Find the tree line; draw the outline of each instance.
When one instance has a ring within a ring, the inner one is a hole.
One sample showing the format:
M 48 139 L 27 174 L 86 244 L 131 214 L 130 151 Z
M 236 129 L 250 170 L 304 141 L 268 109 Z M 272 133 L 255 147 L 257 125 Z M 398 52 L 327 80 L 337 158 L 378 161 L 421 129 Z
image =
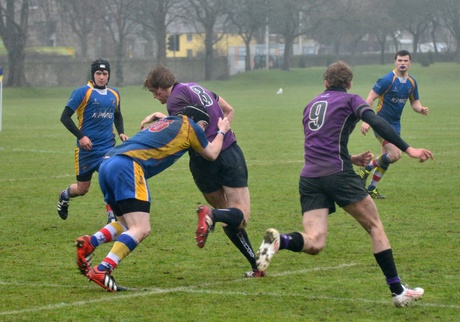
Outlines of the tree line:
M 113 44 L 116 63 L 114 70 L 119 80 L 123 83 L 123 63 L 127 38 L 133 35 L 155 43 L 156 52 L 153 56 L 158 64 L 166 64 L 167 34 L 179 30 L 187 30 L 204 34 L 205 79 L 212 79 L 214 45 L 219 39 L 218 35 L 233 33 L 240 35 L 246 46 L 246 70 L 251 70 L 250 45 L 255 38 L 262 44 L 267 28 L 281 39 L 285 46 L 282 69 L 289 71 L 294 40 L 302 35 L 332 47 L 335 54 L 345 47 L 354 53 L 357 43 L 367 35 L 373 34 L 381 51 L 382 63 L 386 42 L 396 40 L 403 30 L 413 37 L 412 52 L 416 54 L 419 43 L 428 40 L 436 44 L 441 34 L 448 34 L 455 44 L 454 52 L 457 62 L 460 62 L 460 0 L 301 0 L 98 0 L 0 0 L 0 36 L 8 55 L 8 75 L 4 86 L 19 87 L 25 85 L 25 49 L 28 44 L 31 25 L 29 21 L 31 10 L 40 10 L 45 16 L 56 15 L 64 27 L 78 39 L 77 56 L 87 59 L 90 40 L 103 31 Z

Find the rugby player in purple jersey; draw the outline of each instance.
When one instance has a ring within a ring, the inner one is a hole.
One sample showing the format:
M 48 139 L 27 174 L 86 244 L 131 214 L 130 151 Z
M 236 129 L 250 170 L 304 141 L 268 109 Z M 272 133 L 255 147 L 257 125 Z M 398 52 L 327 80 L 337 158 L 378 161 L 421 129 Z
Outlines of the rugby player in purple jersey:
M 244 155 L 238 144 L 234 134 L 231 130 L 226 133 L 217 131 L 217 122 L 219 118 L 226 117 L 232 122 L 234 114 L 234 109 L 228 102 L 221 97 L 196 83 L 179 83 L 173 73 L 167 68 L 163 66 L 156 66 L 147 76 L 144 82 L 144 88 L 153 93 L 153 97 L 166 105 L 168 115 L 175 115 L 179 113 L 187 106 L 204 106 L 210 115 L 210 123 L 205 131 L 209 141 L 213 141 L 217 135 L 224 135 L 224 141 L 221 153 L 215 161 L 208 161 L 194 151 L 189 152 L 190 159 L 189 166 L 195 183 L 207 201 L 214 209 L 205 205 L 199 206 L 197 210 L 198 218 L 198 226 L 196 232 L 196 242 L 199 248 L 204 248 L 209 232 L 214 230 L 215 222 L 221 222 L 225 233 L 251 265 L 251 270 L 245 273 L 245 277 L 264 277 L 265 273 L 258 270 L 256 264 L 255 255 L 245 228 L 250 217 L 250 195 L 248 187 L 248 173 Z M 146 117 L 141 123 L 141 128 L 146 124 L 165 116 L 156 112 Z
M 374 201 L 362 184 L 360 177 L 353 169 L 353 165 L 366 166 L 374 156 L 368 151 L 355 155 L 350 155 L 347 146 L 350 135 L 358 121 L 362 120 L 370 125 L 377 133 L 413 158 L 417 158 L 422 162 L 433 158 L 432 152 L 422 148 L 417 149 L 410 146 L 401 138 L 385 120 L 376 116 L 371 107 L 359 95 L 346 93 L 352 84 L 353 73 L 346 63 L 339 61 L 330 65 L 324 74 L 325 91 L 313 99 L 306 107 L 303 114 L 305 163 L 300 175 L 299 189 L 304 231 L 281 234 L 274 228 L 267 229 L 263 241 L 256 255 L 259 270 L 266 270 L 275 253 L 282 249 L 316 255 L 325 247 L 327 235 L 328 216 L 336 210 L 335 203 L 353 217 L 366 231 L 370 237 L 374 256 L 384 275 L 393 297 L 394 305 L 398 307 L 406 306 L 423 296 L 424 290 L 418 287 L 413 289 L 403 286 L 398 275 L 391 247 L 378 214 Z

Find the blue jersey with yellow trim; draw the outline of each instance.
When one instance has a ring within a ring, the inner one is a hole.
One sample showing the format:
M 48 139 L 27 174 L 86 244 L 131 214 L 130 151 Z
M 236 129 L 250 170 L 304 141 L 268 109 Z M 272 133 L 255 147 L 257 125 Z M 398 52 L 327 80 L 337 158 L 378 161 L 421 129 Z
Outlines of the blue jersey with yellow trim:
M 161 172 L 172 165 L 175 162 L 190 148 L 197 151 L 203 150 L 209 143 L 206 137 L 204 130 L 198 125 L 187 117 L 182 116 L 169 116 L 154 123 L 145 129 L 110 150 L 106 156 L 123 155 L 128 156 L 141 166 L 147 179 Z
M 403 109 L 408 99 L 412 102 L 419 99 L 418 88 L 415 80 L 410 74 L 408 77 L 404 78 L 397 76 L 395 70 L 392 71 L 378 80 L 374 86 L 373 89 L 379 96 L 376 114 L 384 119 L 400 132 L 400 121 Z
M 115 134 L 113 129 L 114 117 L 114 113 L 120 111 L 120 96 L 118 90 L 111 88 L 99 89 L 94 87 L 92 83 L 88 81 L 88 84 L 74 90 L 71 95 L 66 105 L 77 113 L 78 127 L 82 133 L 90 139 L 92 143 L 92 150 L 107 150 L 115 145 Z M 77 146 L 80 147 L 78 140 L 77 141 Z

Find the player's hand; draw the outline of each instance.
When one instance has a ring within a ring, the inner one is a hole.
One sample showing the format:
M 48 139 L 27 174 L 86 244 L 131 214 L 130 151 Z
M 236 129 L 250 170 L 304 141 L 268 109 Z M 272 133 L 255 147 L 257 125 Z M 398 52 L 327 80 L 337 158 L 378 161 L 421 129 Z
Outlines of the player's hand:
M 429 108 L 427 107 L 422 107 L 421 111 L 420 112 L 421 114 L 426 116 L 427 115 L 429 114 Z
M 370 125 L 367 123 L 363 122 L 361 126 L 361 131 L 363 135 L 366 135 L 370 128 Z
M 79 140 L 79 144 L 82 149 L 88 151 L 90 151 L 92 147 L 92 143 L 90 139 L 86 136 L 85 136 Z
M 141 131 L 146 125 L 161 119 L 165 118 L 166 116 L 164 113 L 160 112 L 156 112 L 148 116 L 141 121 L 140 126 Z
M 422 148 L 414 148 L 410 147 L 405 151 L 410 157 L 414 158 L 418 158 L 420 161 L 420 162 L 424 162 L 429 159 L 433 160 L 433 156 L 432 152 L 426 149 Z
M 352 163 L 358 166 L 362 167 L 366 166 L 371 162 L 374 157 L 374 156 L 369 150 L 356 155 L 351 155 L 350 160 Z
M 220 118 L 219 117 L 218 125 L 218 129 L 223 132 L 226 133 L 230 130 L 230 123 L 227 117 L 222 118 L 224 119 Z
M 128 135 L 127 137 L 124 133 L 120 134 L 119 136 L 121 140 L 122 141 L 126 141 L 128 139 Z

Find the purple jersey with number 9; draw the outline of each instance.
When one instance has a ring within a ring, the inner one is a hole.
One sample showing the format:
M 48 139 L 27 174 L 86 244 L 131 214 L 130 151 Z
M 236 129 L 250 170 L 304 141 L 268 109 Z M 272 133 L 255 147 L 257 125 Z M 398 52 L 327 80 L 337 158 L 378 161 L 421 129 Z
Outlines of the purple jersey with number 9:
M 304 111 L 303 122 L 305 135 L 304 150 L 305 163 L 300 176 L 312 178 L 322 177 L 347 170 L 353 171 L 353 167 L 350 161 L 350 155 L 347 148 L 349 137 L 364 111 L 371 109 L 365 101 L 359 96 L 355 94 L 349 94 L 345 90 L 337 88 L 327 90 L 312 100 L 306 107 Z

